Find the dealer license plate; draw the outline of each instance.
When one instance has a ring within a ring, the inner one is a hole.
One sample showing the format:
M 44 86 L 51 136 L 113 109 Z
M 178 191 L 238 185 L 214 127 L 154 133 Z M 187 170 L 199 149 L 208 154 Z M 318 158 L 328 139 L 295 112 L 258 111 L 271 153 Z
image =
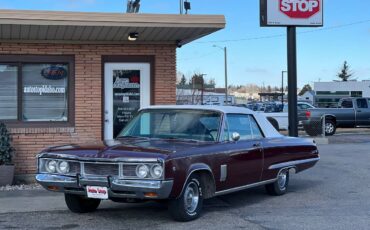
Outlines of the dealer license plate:
M 106 187 L 92 186 L 87 186 L 86 189 L 88 198 L 99 199 L 108 199 L 108 189 Z

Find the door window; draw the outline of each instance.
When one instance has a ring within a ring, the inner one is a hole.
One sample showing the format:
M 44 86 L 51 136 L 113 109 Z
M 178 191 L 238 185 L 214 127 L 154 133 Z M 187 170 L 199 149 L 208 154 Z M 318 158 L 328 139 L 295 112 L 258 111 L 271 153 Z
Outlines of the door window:
M 368 108 L 368 101 L 365 99 L 357 99 L 357 107 L 360 108 Z
M 140 70 L 113 70 L 113 134 L 115 138 L 119 133 L 136 114 L 140 107 L 140 80 L 141 76 L 140 74 Z
M 252 116 L 251 115 L 235 114 L 228 114 L 227 119 L 228 126 L 229 130 L 229 140 L 231 140 L 231 136 L 230 135 L 235 132 L 239 133 L 240 137 L 240 140 L 249 140 L 256 139 L 264 137 L 263 136 L 256 122 Z
M 353 108 L 353 104 L 352 100 L 343 100 L 341 104 L 341 107 L 344 108 Z

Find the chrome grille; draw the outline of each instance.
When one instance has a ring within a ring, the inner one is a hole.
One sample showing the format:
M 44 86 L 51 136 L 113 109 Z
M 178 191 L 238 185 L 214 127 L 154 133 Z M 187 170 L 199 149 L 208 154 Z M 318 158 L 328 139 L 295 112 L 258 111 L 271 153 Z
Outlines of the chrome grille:
M 84 172 L 86 175 L 105 176 L 118 176 L 119 174 L 119 165 L 117 164 L 104 164 L 88 163 L 84 163 Z
M 80 173 L 80 163 L 76 162 L 69 162 L 70 169 L 70 173 L 75 173 L 73 174 Z
M 123 165 L 123 176 L 126 177 L 137 177 L 136 174 L 136 169 L 137 165 Z

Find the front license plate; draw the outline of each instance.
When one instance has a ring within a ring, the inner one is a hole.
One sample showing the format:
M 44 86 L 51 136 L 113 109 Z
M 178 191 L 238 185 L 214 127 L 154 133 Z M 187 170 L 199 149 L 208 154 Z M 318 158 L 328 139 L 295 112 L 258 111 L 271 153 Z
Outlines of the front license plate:
M 108 199 L 108 189 L 106 187 L 92 186 L 87 186 L 86 189 L 88 198 L 99 199 Z

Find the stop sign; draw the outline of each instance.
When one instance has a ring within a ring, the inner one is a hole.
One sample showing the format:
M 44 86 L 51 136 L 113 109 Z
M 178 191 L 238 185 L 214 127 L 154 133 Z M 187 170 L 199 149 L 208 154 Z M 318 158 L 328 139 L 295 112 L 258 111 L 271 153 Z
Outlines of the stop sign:
M 309 18 L 320 11 L 320 4 L 322 0 L 279 0 L 279 7 L 280 11 L 291 18 L 301 19 L 305 19 Z

